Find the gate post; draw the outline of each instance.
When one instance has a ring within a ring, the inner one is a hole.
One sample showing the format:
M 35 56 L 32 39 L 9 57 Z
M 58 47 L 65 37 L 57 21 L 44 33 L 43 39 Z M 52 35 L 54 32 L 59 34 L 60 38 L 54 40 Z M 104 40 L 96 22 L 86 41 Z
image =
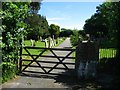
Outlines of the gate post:
M 76 48 L 76 58 L 75 65 L 76 73 L 79 79 L 80 78 L 84 78 L 89 79 L 87 78 L 92 78 L 96 77 L 96 70 L 97 62 L 99 58 L 99 51 L 97 43 L 89 40 L 87 41 L 83 41 L 82 43 L 79 39 L 78 46 Z
M 20 53 L 19 66 L 19 73 L 23 72 L 22 71 L 22 38 L 20 41 Z
M 80 46 L 82 42 L 82 40 L 81 42 L 79 38 L 78 42 L 78 46 L 76 48 L 76 54 L 75 67 L 75 71 L 77 72 L 79 67 L 80 59 L 80 54 L 79 56 L 80 52 Z

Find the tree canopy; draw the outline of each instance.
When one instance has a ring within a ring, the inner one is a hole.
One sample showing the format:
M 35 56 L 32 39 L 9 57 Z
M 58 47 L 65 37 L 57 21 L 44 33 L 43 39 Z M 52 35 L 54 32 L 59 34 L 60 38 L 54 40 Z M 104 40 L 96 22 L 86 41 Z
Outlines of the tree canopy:
M 58 25 L 52 24 L 51 24 L 49 28 L 49 33 L 50 31 L 51 37 L 55 36 L 54 37 L 56 40 L 59 35 L 60 31 L 60 27 Z
M 116 62 L 115 67 L 118 66 L 119 69 L 120 63 L 120 37 L 119 39 L 120 35 L 120 2 L 104 2 L 104 3 L 98 6 L 97 7 L 96 13 L 93 15 L 92 15 L 90 19 L 86 20 L 86 22 L 84 26 L 84 28 L 85 32 L 90 34 L 92 36 L 96 38 L 96 37 L 100 38 L 103 37 L 107 38 L 107 40 L 113 44 L 115 44 L 114 47 L 115 49 L 116 47 L 117 51 L 116 60 L 113 62 Z M 110 44 L 107 45 L 110 46 Z

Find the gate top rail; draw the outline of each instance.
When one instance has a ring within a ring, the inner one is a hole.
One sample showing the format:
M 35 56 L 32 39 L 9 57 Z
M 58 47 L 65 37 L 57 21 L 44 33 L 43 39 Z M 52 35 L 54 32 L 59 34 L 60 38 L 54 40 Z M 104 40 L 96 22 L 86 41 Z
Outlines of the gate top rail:
M 45 49 L 50 50 L 54 50 L 65 51 L 63 50 L 67 51 L 71 51 L 71 50 L 75 51 L 77 49 L 69 48 L 51 48 L 39 47 L 33 47 L 29 46 L 25 46 L 22 48 L 33 49 Z

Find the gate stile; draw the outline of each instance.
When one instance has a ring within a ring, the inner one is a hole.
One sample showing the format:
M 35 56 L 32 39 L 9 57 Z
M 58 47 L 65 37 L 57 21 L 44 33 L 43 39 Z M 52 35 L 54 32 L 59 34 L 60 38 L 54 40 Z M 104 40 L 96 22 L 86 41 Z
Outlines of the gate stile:
M 65 69 L 66 70 L 71 69 L 66 65 L 75 65 L 75 62 L 71 63 L 67 62 L 62 62 L 66 59 L 75 59 L 75 57 L 69 57 L 72 53 L 76 51 L 76 49 L 66 48 L 50 48 L 36 47 L 29 47 L 27 46 L 22 48 L 27 52 L 27 54 L 21 54 L 21 57 L 24 55 L 25 56 L 29 56 L 33 59 L 32 60 L 28 60 L 21 58 L 20 58 L 20 72 L 26 72 L 27 67 L 28 68 L 29 67 L 38 67 L 42 69 L 45 75 L 46 74 L 50 74 L 50 72 L 51 72 L 55 69 Z M 60 62 L 50 61 L 44 61 L 36 60 L 40 57 L 55 58 Z M 29 50 L 27 49 L 39 49 L 44 50 L 38 54 L 40 55 L 35 55 L 31 54 Z M 67 51 L 71 51 L 65 56 L 59 56 L 52 50 L 59 51 L 64 51 L 62 52 Z M 43 63 L 53 63 L 56 64 L 52 67 L 43 66 L 40 64 Z M 44 52 L 47 51 L 48 49 L 52 54 L 53 55 L 55 56 L 46 55 L 43 55 Z M 31 62 L 27 65 L 23 65 L 23 63 L 21 62 L 26 61 Z M 61 64 L 65 67 L 64 68 L 58 67 L 56 67 L 60 64 Z M 38 66 L 34 65 L 32 65 L 33 61 L 34 63 L 35 61 Z M 45 68 L 50 68 L 47 72 Z M 28 72 L 33 72 L 31 71 L 27 71 Z M 23 68 L 21 67 L 26 66 Z M 40 63 L 38 62 L 42 62 Z M 35 56 L 37 57 L 34 57 Z

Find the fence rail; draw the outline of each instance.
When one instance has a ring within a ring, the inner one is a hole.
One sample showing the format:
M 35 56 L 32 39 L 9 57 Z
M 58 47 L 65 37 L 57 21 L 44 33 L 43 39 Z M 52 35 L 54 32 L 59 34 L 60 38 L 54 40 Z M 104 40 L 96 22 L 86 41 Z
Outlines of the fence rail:
M 99 50 L 99 59 L 106 58 L 114 58 L 116 55 L 116 49 L 112 48 L 104 48 L 106 49 L 102 48 L 100 49 Z

